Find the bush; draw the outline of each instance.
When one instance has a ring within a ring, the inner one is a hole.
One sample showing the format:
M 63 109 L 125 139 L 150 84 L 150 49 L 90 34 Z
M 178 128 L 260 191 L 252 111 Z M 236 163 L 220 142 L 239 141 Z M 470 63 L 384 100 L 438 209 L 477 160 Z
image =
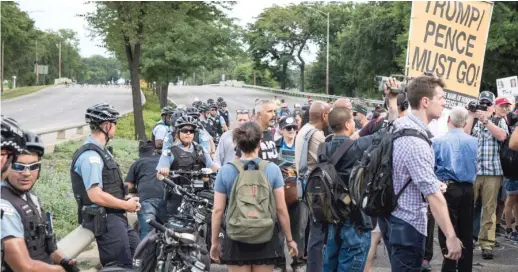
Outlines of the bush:
M 54 153 L 46 155 L 42 161 L 42 168 L 41 175 L 33 190 L 40 197 L 44 210 L 53 212 L 54 225 L 57 240 L 61 239 L 78 226 L 77 219 L 77 205 L 72 192 L 70 175 L 71 163 L 71 159 L 76 149 L 82 145 L 84 141 L 69 141 L 57 145 Z M 113 145 L 115 159 L 120 165 L 124 179 L 130 166 L 138 157 L 138 145 L 136 141 L 125 139 L 116 139 L 108 145 Z

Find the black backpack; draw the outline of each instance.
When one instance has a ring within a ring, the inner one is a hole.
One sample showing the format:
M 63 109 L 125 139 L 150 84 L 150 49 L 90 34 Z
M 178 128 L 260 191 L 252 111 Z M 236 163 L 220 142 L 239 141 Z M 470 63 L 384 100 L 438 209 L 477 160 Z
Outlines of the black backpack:
M 342 156 L 347 152 L 354 142 L 349 139 L 342 143 L 330 158 L 327 155 L 327 142 L 321 143 L 318 149 L 318 165 L 308 174 L 307 183 L 305 191 L 305 197 L 311 212 L 317 222 L 333 224 L 339 223 L 347 219 L 351 211 L 350 200 L 346 184 L 342 180 L 336 171 L 335 166 Z
M 349 185 L 349 189 L 353 204 L 361 209 L 366 214 L 371 217 L 388 216 L 394 211 L 397 206 L 398 199 L 411 182 L 411 180 L 407 181 L 399 192 L 395 195 L 392 177 L 393 143 L 398 137 L 411 136 L 421 138 L 431 145 L 431 141 L 425 135 L 414 129 L 404 129 L 394 132 L 394 126 L 390 123 L 384 132 L 380 132 L 373 140 L 372 146 L 365 152 L 361 160 L 353 167 L 350 178 Z
M 505 141 L 501 146 L 500 151 L 500 157 L 503 173 L 506 178 L 515 180 L 518 179 L 518 151 L 512 150 L 509 146 L 510 136 L 513 132 L 516 127 L 517 121 L 517 115 L 511 112 L 507 115 L 509 122 L 509 135 Z

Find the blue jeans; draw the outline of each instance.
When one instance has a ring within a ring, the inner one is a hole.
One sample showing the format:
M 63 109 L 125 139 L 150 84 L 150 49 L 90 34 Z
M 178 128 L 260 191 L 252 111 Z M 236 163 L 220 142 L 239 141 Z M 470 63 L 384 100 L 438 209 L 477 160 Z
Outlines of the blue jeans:
M 412 225 L 392 215 L 387 218 L 379 217 L 378 221 L 389 256 L 391 264 L 391 271 L 403 272 L 408 271 L 420 272 L 424 255 L 426 236 L 417 231 Z
M 367 256 L 370 248 L 371 234 L 369 231 L 365 232 L 357 232 L 354 225 L 349 221 L 345 222 L 340 231 L 341 244 L 337 245 L 336 231 L 338 226 L 334 224 L 330 224 L 328 227 L 328 237 L 324 255 L 324 272 L 363 272 Z
M 158 220 L 165 224 L 166 218 L 166 201 L 162 199 L 154 198 L 149 199 L 141 201 L 141 209 L 137 212 L 137 216 L 139 225 L 139 236 L 142 241 L 146 235 L 151 231 L 151 227 L 146 221 L 149 219 Z
M 307 262 L 307 267 L 306 271 L 322 271 L 323 267 L 323 250 L 325 242 L 325 235 L 322 228 L 321 224 L 313 220 L 312 216 L 310 216 L 310 231 L 307 248 L 308 255 Z

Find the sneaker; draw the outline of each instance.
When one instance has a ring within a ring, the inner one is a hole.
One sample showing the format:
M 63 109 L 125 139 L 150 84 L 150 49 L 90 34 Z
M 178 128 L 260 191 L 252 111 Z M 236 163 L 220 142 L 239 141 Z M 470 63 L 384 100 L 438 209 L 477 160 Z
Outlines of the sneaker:
M 495 246 L 495 248 L 499 248 L 500 247 L 500 243 L 499 242 L 495 240 L 494 248 Z
M 482 249 L 482 258 L 486 260 L 490 260 L 494 258 L 493 251 L 492 249 Z
M 496 234 L 499 236 L 505 236 L 507 232 L 506 231 L 504 227 L 503 228 L 501 224 L 497 224 L 496 227 Z
M 431 272 L 432 270 L 432 268 L 428 260 L 423 260 L 421 268 L 421 272 Z

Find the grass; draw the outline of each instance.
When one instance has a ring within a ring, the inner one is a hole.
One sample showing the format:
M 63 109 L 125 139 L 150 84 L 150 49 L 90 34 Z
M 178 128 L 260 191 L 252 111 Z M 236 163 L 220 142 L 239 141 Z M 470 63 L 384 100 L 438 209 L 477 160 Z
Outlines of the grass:
M 143 114 L 146 134 L 149 140 L 151 137 L 151 130 L 161 118 L 160 111 L 160 106 L 158 102 L 158 96 L 155 95 L 151 89 L 142 86 L 142 90 L 146 98 L 146 103 L 143 107 Z M 130 139 L 134 139 L 134 117 L 133 112 L 125 116 L 118 121 L 117 126 L 117 137 L 125 138 Z
M 4 94 L 0 96 L 3 99 L 8 99 L 18 97 L 24 95 L 30 94 L 48 87 L 53 86 L 51 85 L 44 85 L 40 86 L 30 86 L 22 87 L 14 89 L 8 91 L 4 91 Z

